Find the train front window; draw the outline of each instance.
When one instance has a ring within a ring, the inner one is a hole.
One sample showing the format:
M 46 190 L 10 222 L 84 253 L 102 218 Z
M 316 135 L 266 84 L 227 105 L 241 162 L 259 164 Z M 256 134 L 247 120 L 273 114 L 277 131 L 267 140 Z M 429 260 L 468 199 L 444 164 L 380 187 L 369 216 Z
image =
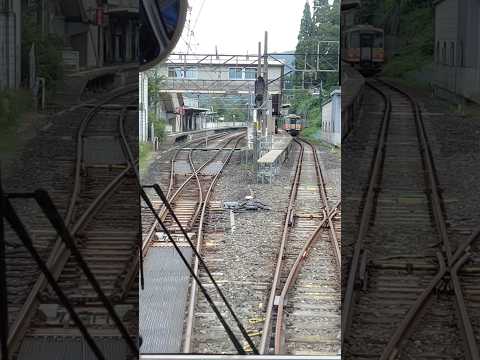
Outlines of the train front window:
M 377 48 L 383 48 L 384 39 L 383 34 L 384 33 L 379 32 L 375 34 L 374 47 Z
M 356 32 L 351 32 L 350 37 L 350 45 L 349 43 L 350 48 L 358 48 L 360 44 L 360 35 L 358 31 L 354 31 Z
M 360 34 L 360 47 L 365 48 L 370 48 L 374 47 L 374 34 L 370 33 L 364 33 Z

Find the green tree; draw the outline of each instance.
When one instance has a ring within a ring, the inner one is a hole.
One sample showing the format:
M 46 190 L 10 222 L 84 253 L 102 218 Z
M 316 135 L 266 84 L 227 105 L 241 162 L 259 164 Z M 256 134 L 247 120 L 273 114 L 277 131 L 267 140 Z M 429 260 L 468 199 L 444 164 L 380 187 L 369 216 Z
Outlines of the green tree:
M 313 72 L 317 67 L 322 68 L 334 66 L 338 61 L 338 41 L 340 34 L 340 1 L 336 0 L 331 4 L 326 0 L 314 0 L 314 11 L 312 15 L 308 1 L 306 2 L 301 23 L 296 50 L 296 67 L 298 70 L 313 70 L 303 73 L 300 71 L 295 74 L 294 83 L 297 88 L 302 86 L 307 88 L 314 87 L 319 87 L 321 83 L 324 88 L 330 88 L 338 85 L 338 73 Z
M 152 69 L 147 72 L 148 84 L 148 97 L 149 105 L 156 109 L 161 101 L 161 90 L 163 86 L 164 88 L 164 83 L 165 77 L 159 74 L 159 73 L 156 69 Z
M 295 65 L 297 69 L 303 69 L 308 68 L 309 63 L 309 59 L 304 55 L 309 53 L 312 47 L 312 43 L 313 37 L 315 33 L 315 28 L 312 17 L 311 10 L 310 6 L 308 1 L 306 1 L 304 9 L 299 32 L 298 37 L 298 42 L 296 48 L 296 52 Z M 303 74 L 299 73 L 295 77 L 295 86 L 299 87 L 298 86 L 304 82 Z M 307 83 L 309 80 L 307 78 Z
M 55 34 L 42 32 L 41 25 L 38 19 L 38 14 L 41 8 L 41 1 L 35 0 L 24 10 L 21 20 L 22 22 L 22 55 L 23 69 L 29 69 L 29 53 L 34 43 L 37 59 L 37 76 L 42 77 L 46 79 L 46 86 L 49 91 L 54 92 L 58 81 L 62 79 L 64 75 L 63 68 L 62 49 L 64 45 L 61 37 Z M 23 77 L 28 79 L 28 73 L 24 73 Z

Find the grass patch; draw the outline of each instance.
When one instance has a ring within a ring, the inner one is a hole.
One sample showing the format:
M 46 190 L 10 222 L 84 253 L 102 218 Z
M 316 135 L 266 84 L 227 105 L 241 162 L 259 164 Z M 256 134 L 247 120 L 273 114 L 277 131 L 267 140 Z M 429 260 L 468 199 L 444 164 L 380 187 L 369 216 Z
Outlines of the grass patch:
M 153 145 L 150 143 L 140 143 L 139 146 L 139 169 L 141 174 L 144 174 L 146 170 L 147 171 L 153 152 Z
M 402 12 L 401 17 L 399 38 L 401 43 L 399 47 L 399 52 L 393 57 L 389 59 L 384 68 L 383 72 L 385 76 L 397 78 L 409 78 L 412 73 L 414 73 L 432 63 L 434 50 L 434 37 L 433 8 L 429 7 L 420 8 L 420 7 Z
M 319 143 L 320 141 L 319 137 L 318 136 L 318 132 L 320 131 L 321 127 L 316 124 L 314 126 L 310 126 L 306 128 L 302 131 L 302 137 L 314 143 Z
M 0 153 L 5 154 L 13 151 L 19 139 L 17 137 L 17 130 L 21 121 L 22 116 L 32 108 L 32 100 L 29 90 L 15 89 L 13 90 L 0 91 Z
M 472 103 L 468 103 L 465 108 L 464 114 L 466 118 L 473 120 L 480 120 L 480 104 Z

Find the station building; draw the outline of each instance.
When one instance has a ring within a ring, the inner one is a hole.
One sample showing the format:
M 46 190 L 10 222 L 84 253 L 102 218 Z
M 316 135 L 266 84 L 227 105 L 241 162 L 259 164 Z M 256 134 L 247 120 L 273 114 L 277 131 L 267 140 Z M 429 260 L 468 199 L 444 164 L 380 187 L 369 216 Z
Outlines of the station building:
M 480 103 L 480 0 L 438 0 L 434 2 L 435 10 L 435 67 L 433 83 L 436 92 L 439 96 L 451 98 L 463 98 Z
M 337 146 L 341 146 L 342 134 L 342 124 L 341 109 L 342 105 L 341 92 L 340 90 L 334 90 L 330 95 L 330 99 L 322 104 L 322 126 L 319 135 L 321 139 L 330 144 Z
M 188 103 L 191 94 L 199 95 L 203 94 L 218 95 L 247 95 L 254 96 L 258 60 L 257 56 L 241 55 L 195 54 L 186 55 L 182 54 L 173 54 L 157 68 L 158 74 L 163 76 L 162 99 L 160 112 L 167 121 L 167 130 L 173 132 L 183 132 L 201 129 L 206 123 L 206 118 L 213 116 L 210 111 Z M 268 60 L 268 68 L 269 94 L 273 97 L 280 97 L 284 84 L 283 78 L 285 65 L 282 61 L 270 56 Z

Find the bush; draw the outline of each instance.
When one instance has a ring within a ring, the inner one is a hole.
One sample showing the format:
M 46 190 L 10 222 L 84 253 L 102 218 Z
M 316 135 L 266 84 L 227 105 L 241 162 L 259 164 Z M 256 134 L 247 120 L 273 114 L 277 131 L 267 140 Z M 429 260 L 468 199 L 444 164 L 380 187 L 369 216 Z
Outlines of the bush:
M 64 45 L 61 37 L 55 34 L 42 34 L 36 20 L 36 15 L 29 10 L 22 17 L 22 56 L 24 60 L 24 68 L 29 69 L 29 54 L 33 43 L 35 46 L 37 61 L 37 76 L 42 77 L 46 79 L 46 86 L 48 91 L 54 92 L 58 81 L 62 80 L 64 74 L 63 69 L 62 49 Z
M 17 125 L 20 116 L 27 111 L 31 109 L 32 101 L 31 95 L 28 90 L 8 90 L 0 92 L 0 125 L 2 129 L 9 128 Z
M 149 116 L 149 120 L 153 125 L 154 131 L 154 135 L 160 140 L 162 140 L 165 136 L 165 128 L 166 120 L 161 118 L 158 118 L 154 112 L 150 112 Z

